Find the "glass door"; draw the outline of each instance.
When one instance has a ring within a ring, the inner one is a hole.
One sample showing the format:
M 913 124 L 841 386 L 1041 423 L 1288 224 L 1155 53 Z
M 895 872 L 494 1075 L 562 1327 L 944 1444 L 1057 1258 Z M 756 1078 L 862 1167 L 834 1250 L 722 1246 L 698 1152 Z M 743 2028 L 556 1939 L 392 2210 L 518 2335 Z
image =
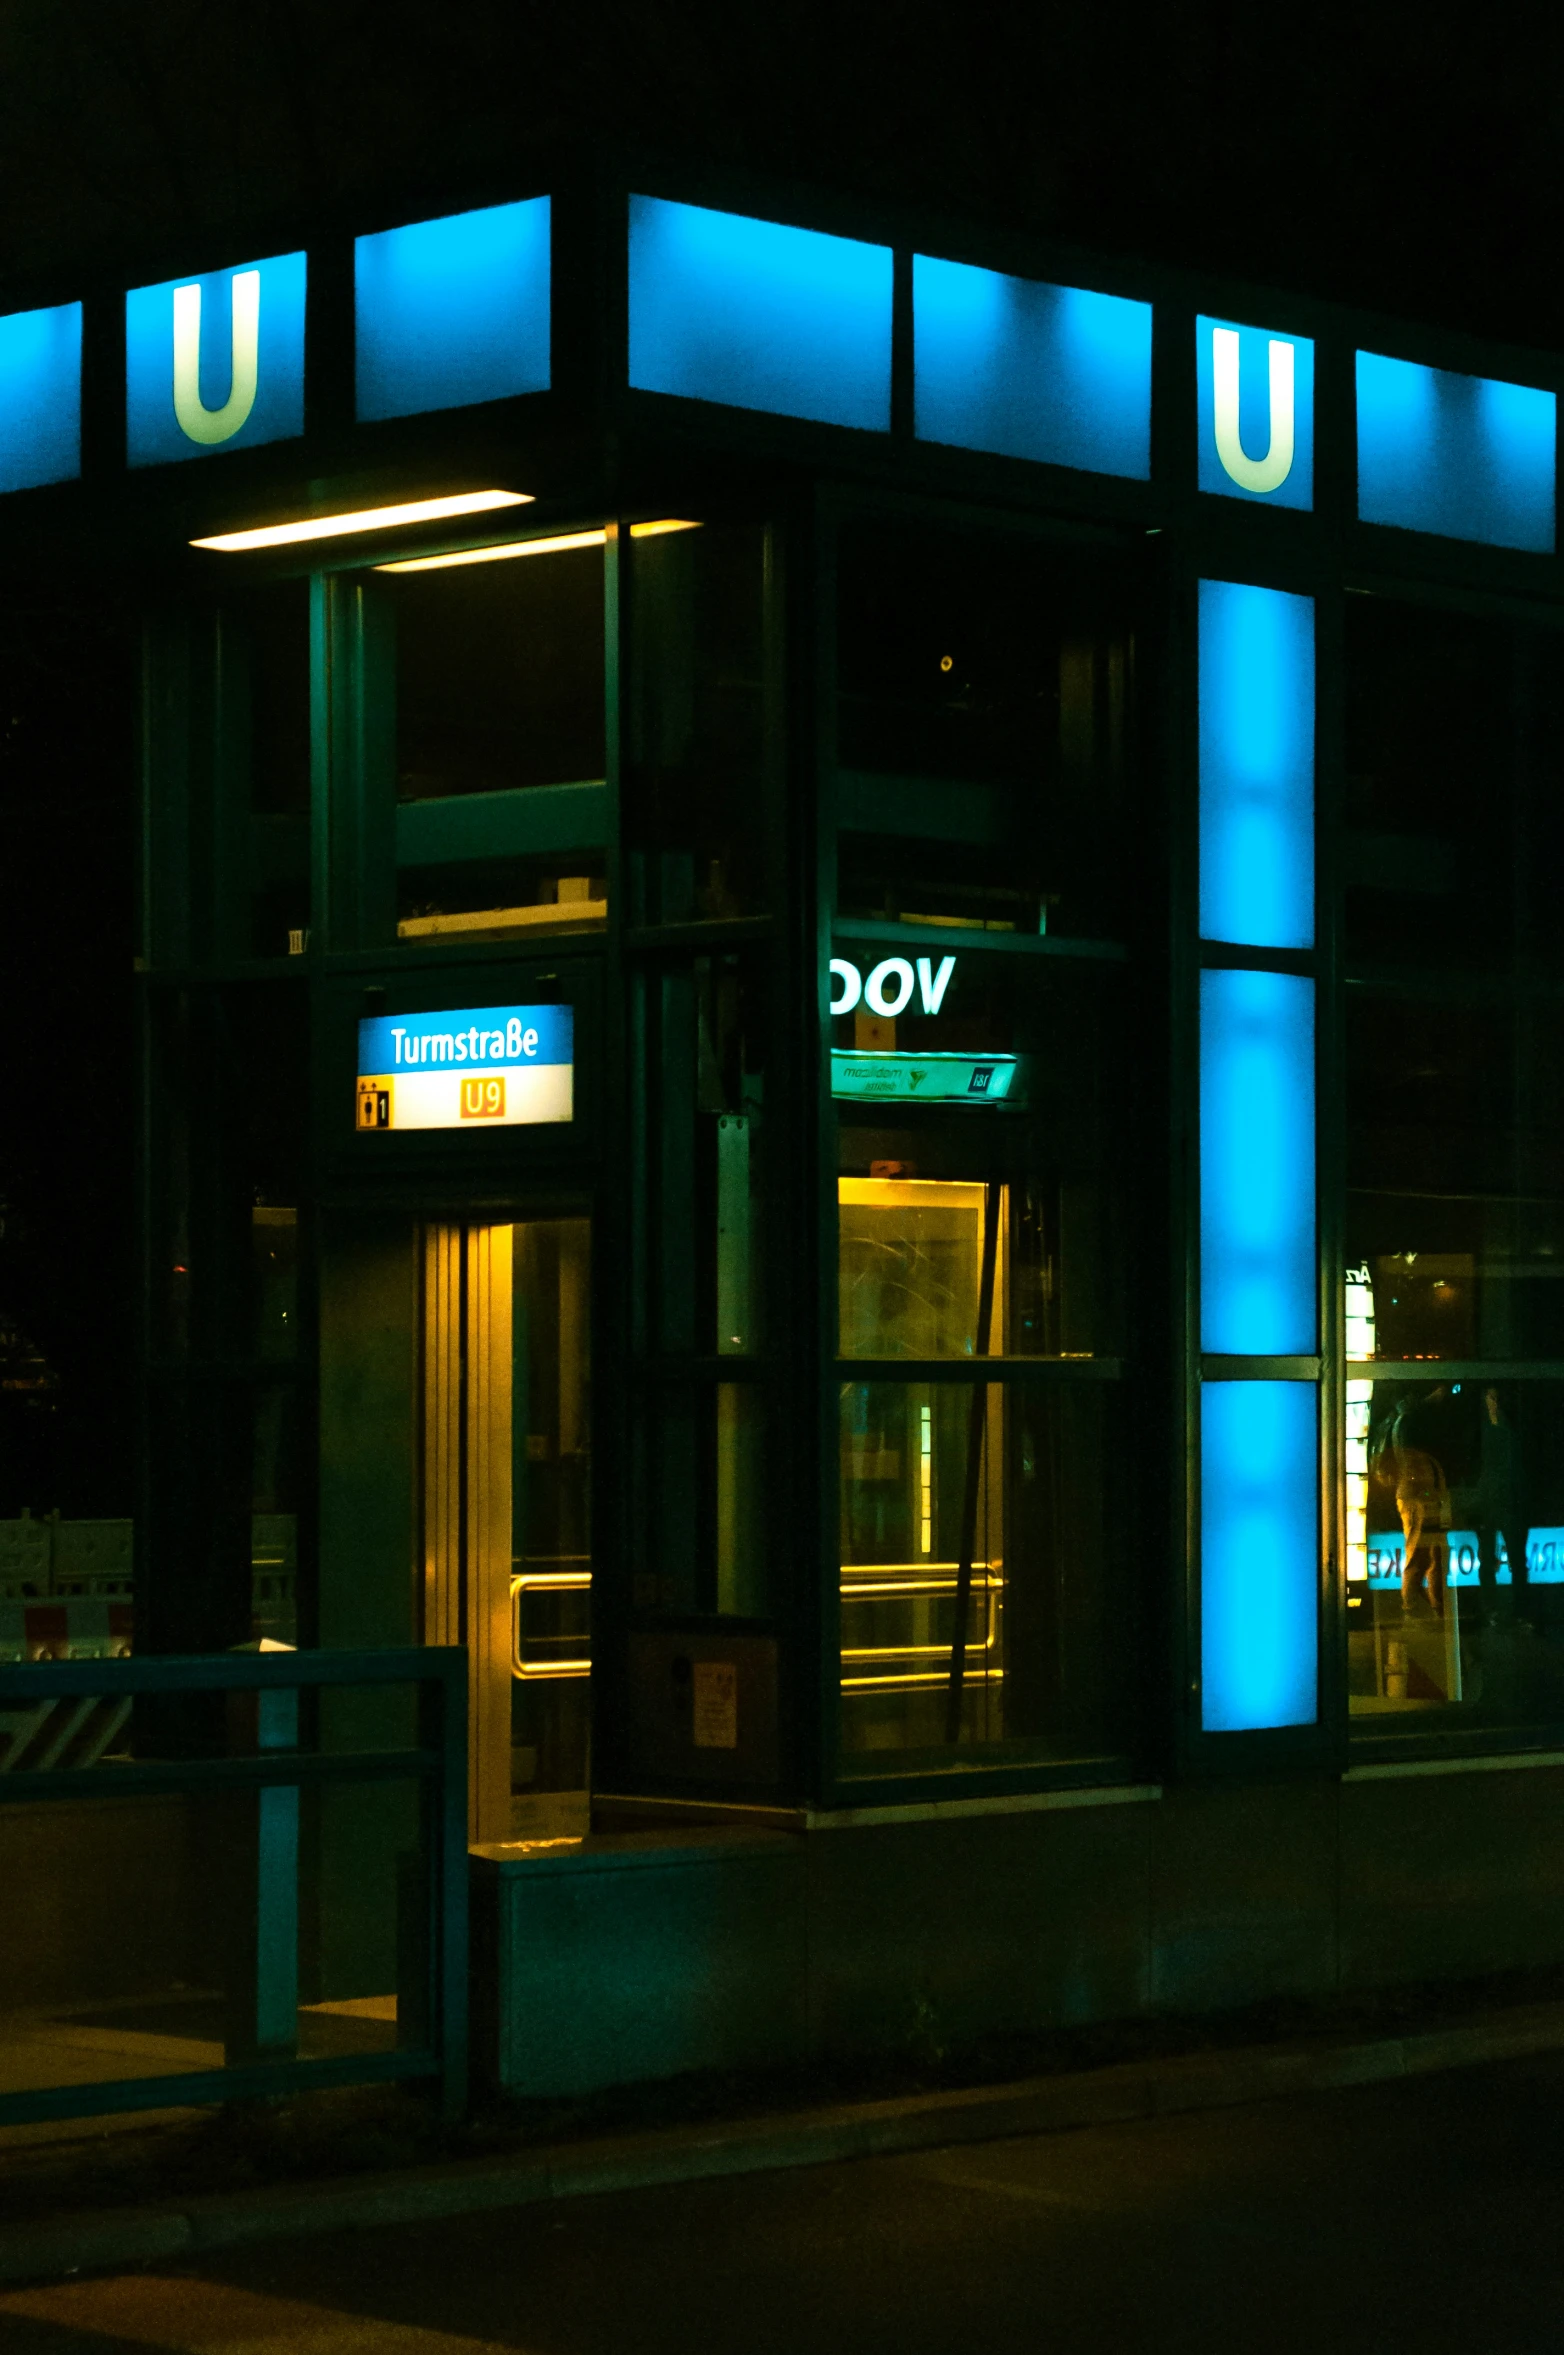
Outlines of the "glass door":
M 423 1633 L 428 1643 L 466 1643 L 470 1652 L 470 1837 L 477 1842 L 572 1836 L 587 1830 L 590 1786 L 590 1221 L 579 1217 L 495 1222 L 426 1222 L 420 1237 L 421 1482 Z

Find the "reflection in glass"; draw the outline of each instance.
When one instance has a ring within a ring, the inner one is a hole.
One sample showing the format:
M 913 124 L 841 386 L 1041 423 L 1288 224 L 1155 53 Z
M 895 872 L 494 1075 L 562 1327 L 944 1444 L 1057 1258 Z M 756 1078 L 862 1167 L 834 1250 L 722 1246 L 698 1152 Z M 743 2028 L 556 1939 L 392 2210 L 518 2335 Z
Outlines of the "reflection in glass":
M 995 1383 L 848 1382 L 840 1388 L 841 1726 L 849 1770 L 866 1771 L 891 1753 L 948 1765 L 953 1748 L 1021 1744 L 1061 1756 L 1101 1754 L 1125 1744 L 1138 1681 L 1138 1636 L 1127 1602 L 1124 1568 L 1110 1532 L 1122 1504 L 1124 1472 L 1113 1482 L 1107 1439 L 1116 1392 L 1102 1387 L 1035 1390 Z
M 1457 1709 L 1475 1723 L 1510 1723 L 1556 1716 L 1564 1705 L 1564 1384 L 1498 1379 L 1436 1380 L 1424 1375 L 1416 1380 L 1355 1378 L 1349 1387 L 1347 1440 L 1349 1691 L 1354 1716 L 1380 1715 L 1395 1724 Z

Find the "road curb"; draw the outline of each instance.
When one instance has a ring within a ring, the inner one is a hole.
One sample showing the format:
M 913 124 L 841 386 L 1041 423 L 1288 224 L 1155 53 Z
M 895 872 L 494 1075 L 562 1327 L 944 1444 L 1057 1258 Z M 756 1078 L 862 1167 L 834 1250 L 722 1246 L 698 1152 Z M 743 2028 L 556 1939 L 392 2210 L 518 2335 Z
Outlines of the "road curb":
M 642 2134 L 425 2169 L 198 2198 L 151 2208 L 114 2210 L 0 2227 L 0 2286 L 184 2259 L 246 2243 L 347 2229 L 414 2223 L 547 2201 L 1173 2115 L 1385 2081 L 1564 2049 L 1564 2002 L 1517 2009 L 1469 2023 L 1401 2036 L 1207 2052 L 978 2088 Z

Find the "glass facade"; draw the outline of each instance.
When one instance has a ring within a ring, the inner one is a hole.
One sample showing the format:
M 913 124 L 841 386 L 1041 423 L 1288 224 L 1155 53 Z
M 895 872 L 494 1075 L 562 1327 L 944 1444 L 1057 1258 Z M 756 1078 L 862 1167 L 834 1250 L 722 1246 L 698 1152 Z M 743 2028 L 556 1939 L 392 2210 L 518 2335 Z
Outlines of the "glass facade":
M 1564 1131 L 1559 1110 L 1564 1017 L 1544 899 L 1564 754 L 1564 665 L 1556 632 L 1536 625 L 1364 597 L 1348 605 L 1345 1084 L 1346 1558 L 1349 1712 L 1361 1730 L 1540 1725 L 1558 1716 L 1564 1629 L 1553 1598 L 1560 1437 L 1554 1424 L 1564 1339 L 1558 1271 L 1564 1260 Z
M 1545 522 L 1541 458 L 1511 484 L 1532 533 L 1450 528 L 1449 574 L 1397 592 L 1296 559 L 1351 491 L 1312 427 L 1310 364 L 1329 342 L 1190 315 L 1189 513 L 1174 527 L 1145 381 L 1149 304 L 890 249 L 646 198 L 634 210 L 631 398 L 749 450 L 841 431 L 811 320 L 856 353 L 855 432 L 929 470 L 916 488 L 637 452 L 618 487 L 234 559 L 168 594 L 145 626 L 139 936 L 142 1092 L 138 1242 L 18 1123 L 0 1236 L 0 1460 L 17 1593 L 81 1554 L 124 1555 L 121 1639 L 157 1649 L 462 1641 L 473 1659 L 475 1836 L 548 1838 L 602 1800 L 772 1807 L 1151 1775 L 1183 1756 L 1369 1757 L 1451 1740 L 1537 1744 L 1558 1719 L 1564 1436 L 1564 993 L 1549 892 L 1564 846 L 1564 678 L 1557 615 L 1516 570 Z M 1505 440 L 1499 363 L 1443 386 L 1414 471 Z M 1036 343 L 1126 398 L 1116 421 L 1044 416 L 1010 363 Z M 946 351 L 959 295 L 999 356 L 985 425 Z M 140 1438 L 102 1446 L 110 1361 L 128 1368 L 139 1317 Z M 94 1271 L 50 1308 L 30 1238 Z M 362 1042 L 413 1037 L 435 1058 L 393 1073 Z M 132 1063 L 128 995 L 117 1048 L 82 1066 L 93 1088 Z M 1426 530 L 1436 498 L 1348 531 Z M 1291 506 L 1274 562 L 1263 505 Z M 731 303 L 735 254 L 765 279 Z M 15 1088 L 40 1080 L 13 1040 Z

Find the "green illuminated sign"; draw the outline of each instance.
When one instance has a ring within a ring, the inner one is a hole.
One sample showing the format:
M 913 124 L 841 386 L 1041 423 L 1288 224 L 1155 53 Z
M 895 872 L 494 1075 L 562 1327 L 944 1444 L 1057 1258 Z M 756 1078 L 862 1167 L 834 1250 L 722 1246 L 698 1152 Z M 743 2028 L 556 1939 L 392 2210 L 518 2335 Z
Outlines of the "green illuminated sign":
M 975 1103 L 995 1103 L 1008 1099 L 1014 1082 L 1018 1059 L 1011 1055 L 854 1053 L 834 1050 L 831 1056 L 833 1097 L 850 1099 Z

